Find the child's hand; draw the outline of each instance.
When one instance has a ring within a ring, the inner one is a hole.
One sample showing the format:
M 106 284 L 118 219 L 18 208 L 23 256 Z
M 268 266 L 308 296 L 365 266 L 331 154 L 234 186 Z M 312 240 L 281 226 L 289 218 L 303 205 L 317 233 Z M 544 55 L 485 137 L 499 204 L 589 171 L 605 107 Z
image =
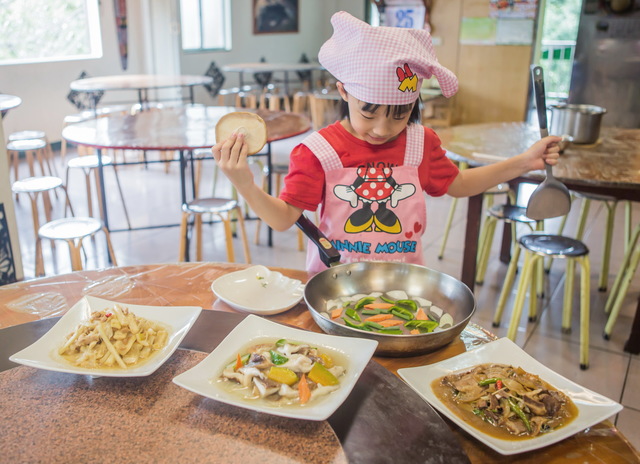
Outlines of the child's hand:
M 538 141 L 523 153 L 528 158 L 530 165 L 530 170 L 541 170 L 545 169 L 545 163 L 546 163 L 552 166 L 558 163 L 560 148 L 561 137 L 557 136 L 548 136 Z
M 218 143 L 212 147 L 213 156 L 222 172 L 227 176 L 234 186 L 240 190 L 245 185 L 254 184 L 253 174 L 249 167 L 247 160 L 247 153 L 248 149 L 242 133 L 234 133 L 226 140 Z

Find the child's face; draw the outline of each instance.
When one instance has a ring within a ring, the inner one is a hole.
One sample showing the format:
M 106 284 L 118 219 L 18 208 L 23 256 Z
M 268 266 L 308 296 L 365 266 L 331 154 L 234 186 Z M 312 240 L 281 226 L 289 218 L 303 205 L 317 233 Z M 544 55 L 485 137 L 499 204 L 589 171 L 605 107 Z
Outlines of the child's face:
M 338 83 L 338 88 L 343 99 L 348 102 L 349 114 L 349 119 L 344 122 L 345 126 L 349 132 L 358 138 L 374 145 L 380 145 L 393 140 L 406 128 L 411 114 L 412 107 L 409 107 L 407 111 L 398 115 L 394 114 L 394 111 L 388 111 L 387 105 L 381 105 L 373 111 L 367 111 L 364 109 L 367 104 L 357 99 L 344 91 L 341 83 Z

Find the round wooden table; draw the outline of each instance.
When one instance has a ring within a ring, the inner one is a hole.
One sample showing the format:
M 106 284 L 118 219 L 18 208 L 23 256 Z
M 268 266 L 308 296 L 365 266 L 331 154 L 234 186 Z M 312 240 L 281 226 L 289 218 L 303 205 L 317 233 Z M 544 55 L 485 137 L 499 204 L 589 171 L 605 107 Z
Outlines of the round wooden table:
M 458 446 L 449 444 L 452 438 L 459 443 L 471 462 L 535 463 L 548 462 L 578 463 L 591 462 L 640 462 L 640 456 L 621 433 L 607 420 L 559 443 L 528 453 L 511 456 L 502 456 L 466 434 L 448 421 L 444 436 L 427 404 L 397 377 L 389 374 L 400 368 L 430 364 L 455 356 L 476 345 L 490 341 L 494 337 L 477 326 L 470 326 L 455 342 L 433 353 L 407 358 L 374 358 L 345 404 L 327 421 L 335 431 L 350 462 L 429 462 L 429 446 L 436 446 L 431 450 L 434 462 L 467 462 Z M 245 268 L 243 264 L 213 263 L 181 263 L 177 264 L 135 266 L 81 272 L 7 285 L 0 289 L 0 365 L 0 371 L 16 367 L 6 359 L 44 333 L 55 321 L 54 317 L 62 315 L 84 295 L 91 295 L 123 303 L 168 306 L 200 306 L 205 308 L 203 325 L 196 324 L 183 343 L 183 349 L 211 350 L 221 339 L 215 328 L 216 314 L 227 332 L 244 316 L 217 299 L 210 288 L 212 281 L 226 273 Z M 316 332 L 320 332 L 303 302 L 286 312 L 266 318 Z M 272 268 L 290 277 L 306 281 L 306 271 Z M 442 447 L 432 442 L 436 437 L 447 442 L 445 448 L 450 447 L 448 456 L 442 457 Z M 391 436 L 382 436 L 382 428 L 391 430 Z M 390 403 L 390 410 L 382 411 L 380 405 Z M 409 406 L 414 408 L 415 415 L 404 411 Z M 64 385 L 61 391 L 56 390 L 55 395 L 64 395 Z M 7 447 L 0 433 L 0 446 Z M 74 377 L 70 375 L 66 384 L 71 385 Z M 407 402 L 395 403 L 398 396 Z M 261 416 L 253 415 L 253 420 L 258 421 Z M 139 414 L 144 416 L 147 411 L 142 409 Z M 144 388 L 143 381 L 136 388 Z
M 9 110 L 14 108 L 18 106 L 22 103 L 22 99 L 17 96 L 5 94 L 0 94 L 0 113 L 3 119 L 6 114 L 7 114 Z
M 108 91 L 136 91 L 138 95 L 138 102 L 143 110 L 148 104 L 149 100 L 148 91 L 155 89 L 180 88 L 187 88 L 189 92 L 188 101 L 193 104 L 194 100 L 193 90 L 195 86 L 206 85 L 213 83 L 213 77 L 202 75 L 136 75 L 122 74 L 120 75 L 102 76 L 75 80 L 70 83 L 70 88 L 77 92 L 92 93 Z
M 119 114 L 110 115 L 67 126 L 63 129 L 62 136 L 70 143 L 97 148 L 99 163 L 99 171 L 105 226 L 111 231 L 108 217 L 101 159 L 103 149 L 115 149 L 153 151 L 179 151 L 181 183 L 181 199 L 183 204 L 188 201 L 186 169 L 188 163 L 193 166 L 193 150 L 210 148 L 216 143 L 215 134 L 215 126 L 222 116 L 235 111 L 246 111 L 255 112 L 265 121 L 267 128 L 267 150 L 265 154 L 269 173 L 272 171 L 271 152 L 271 143 L 301 134 L 311 129 L 309 120 L 302 114 L 229 107 L 206 107 L 197 105 L 164 108 L 125 115 Z M 272 178 L 268 175 L 268 189 L 272 191 Z M 141 163 L 118 163 L 125 165 Z M 195 186 L 192 180 L 192 194 Z
M 640 201 L 640 129 L 629 129 L 602 127 L 598 141 L 593 144 L 570 144 L 563 152 L 557 165 L 553 167 L 554 176 L 574 191 L 612 196 L 620 200 Z M 523 152 L 540 138 L 539 127 L 514 121 L 514 123 L 493 123 L 462 125 L 438 130 L 438 134 L 451 159 L 467 162 L 472 167 L 499 161 Z M 482 212 L 482 194 L 469 198 L 461 280 L 473 290 L 475 282 L 477 246 Z M 636 354 L 640 353 L 640 298 L 631 334 L 625 346 L 625 350 Z M 545 176 L 543 171 L 535 171 L 510 182 L 514 188 L 521 182 L 541 182 Z M 506 226 L 503 241 L 503 260 L 508 261 L 507 255 L 510 247 L 510 228 Z

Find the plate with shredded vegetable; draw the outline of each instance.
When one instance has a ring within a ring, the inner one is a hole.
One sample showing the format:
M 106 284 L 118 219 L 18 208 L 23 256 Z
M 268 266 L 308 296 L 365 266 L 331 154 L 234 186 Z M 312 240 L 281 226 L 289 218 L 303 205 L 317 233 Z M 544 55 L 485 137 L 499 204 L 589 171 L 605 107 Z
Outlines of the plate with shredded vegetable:
M 16 353 L 9 358 L 13 362 L 41 369 L 69 373 L 111 377 L 133 377 L 150 375 L 170 357 L 199 316 L 202 308 L 189 306 L 169 307 L 139 305 L 120 303 L 86 295 L 72 307 L 52 328 L 33 344 Z
M 335 336 L 311 332 L 279 324 L 254 315 L 248 315 L 207 357 L 194 367 L 174 378 L 174 383 L 190 391 L 211 399 L 243 408 L 274 415 L 299 419 L 319 421 L 326 419 L 346 400 L 372 356 L 377 345 L 376 341 L 350 337 Z
M 425 400 L 472 436 L 503 455 L 511 455 L 534 450 L 556 443 L 577 433 L 618 413 L 623 408 L 617 402 L 583 387 L 560 375 L 534 359 L 508 338 L 501 338 L 473 350 L 434 364 L 412 368 L 399 369 L 398 374 Z
M 216 279 L 212 284 L 211 288 L 216 296 L 236 310 L 261 315 L 274 315 L 288 310 L 300 302 L 303 296 L 304 286 L 300 280 L 292 279 L 277 271 L 273 271 L 262 265 L 255 265 L 239 271 L 229 273 Z

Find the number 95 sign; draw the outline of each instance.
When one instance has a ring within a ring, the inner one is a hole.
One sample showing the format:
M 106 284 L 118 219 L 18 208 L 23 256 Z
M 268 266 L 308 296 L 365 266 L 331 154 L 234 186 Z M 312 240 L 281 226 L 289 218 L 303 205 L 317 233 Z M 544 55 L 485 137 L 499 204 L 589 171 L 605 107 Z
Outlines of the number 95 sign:
M 385 11 L 384 25 L 392 27 L 423 29 L 424 27 L 425 11 L 425 6 L 410 5 L 412 6 L 387 6 L 384 11 Z

